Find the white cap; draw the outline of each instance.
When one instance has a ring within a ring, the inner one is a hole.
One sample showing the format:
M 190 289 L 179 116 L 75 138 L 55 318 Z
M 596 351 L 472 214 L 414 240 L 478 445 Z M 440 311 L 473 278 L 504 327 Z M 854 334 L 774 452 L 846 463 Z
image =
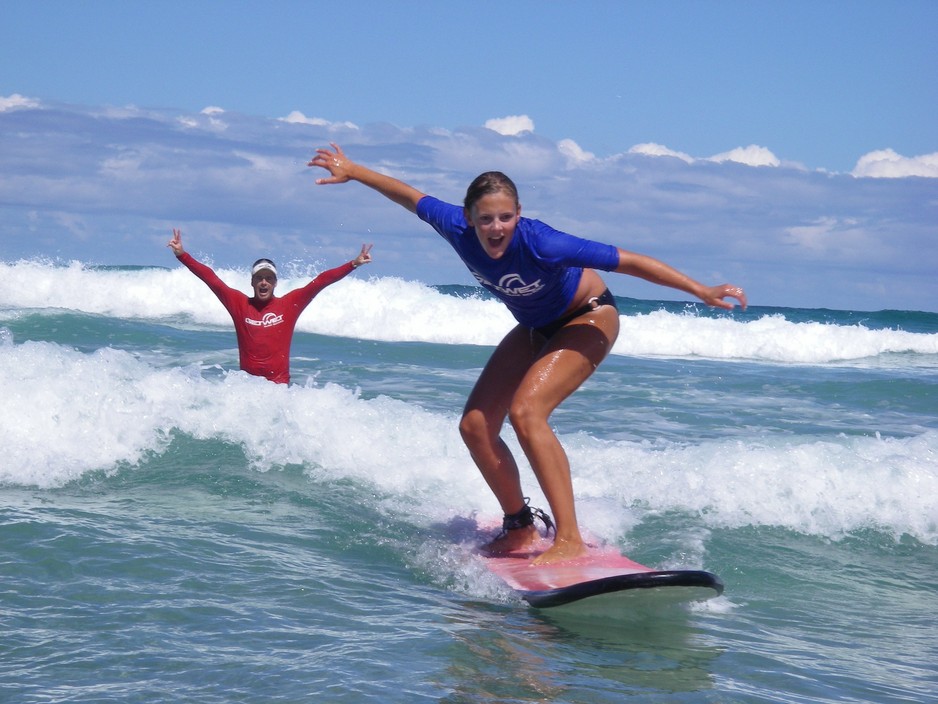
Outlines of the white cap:
M 261 259 L 256 261 L 252 267 L 251 274 L 253 276 L 262 270 L 268 270 L 272 272 L 276 278 L 277 274 L 277 270 L 273 262 L 268 259 Z

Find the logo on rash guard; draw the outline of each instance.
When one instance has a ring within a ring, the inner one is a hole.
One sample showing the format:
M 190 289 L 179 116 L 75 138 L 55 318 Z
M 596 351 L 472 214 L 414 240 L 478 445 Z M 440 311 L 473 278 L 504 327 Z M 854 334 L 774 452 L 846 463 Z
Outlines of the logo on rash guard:
M 484 286 L 507 296 L 524 296 L 536 293 L 542 289 L 543 285 L 540 279 L 530 284 L 526 284 L 519 274 L 515 273 L 507 274 L 500 279 L 498 284 L 493 283 L 477 272 L 472 269 L 472 273 L 479 282 Z
M 283 315 L 280 315 L 270 312 L 265 314 L 261 320 L 258 320 L 247 317 L 246 316 L 245 321 L 248 325 L 264 327 L 270 327 L 278 325 L 283 322 Z

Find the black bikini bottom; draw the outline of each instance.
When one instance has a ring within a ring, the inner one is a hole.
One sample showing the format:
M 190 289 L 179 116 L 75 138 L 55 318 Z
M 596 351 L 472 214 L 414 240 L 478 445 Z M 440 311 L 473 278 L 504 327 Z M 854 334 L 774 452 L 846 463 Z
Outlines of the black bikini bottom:
M 605 305 L 610 305 L 618 310 L 613 294 L 607 289 L 600 296 L 591 298 L 586 304 L 562 316 L 549 324 L 533 329 L 546 339 L 550 339 L 559 330 L 572 320 L 584 314 L 597 309 Z

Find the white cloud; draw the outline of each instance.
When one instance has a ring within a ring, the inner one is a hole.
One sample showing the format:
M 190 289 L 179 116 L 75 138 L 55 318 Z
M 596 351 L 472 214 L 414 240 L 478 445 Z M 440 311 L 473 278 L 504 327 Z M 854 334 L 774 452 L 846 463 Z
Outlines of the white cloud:
M 780 165 L 779 159 L 767 148 L 756 145 L 750 145 L 746 147 L 738 147 L 732 150 L 712 156 L 707 160 L 719 163 L 727 161 L 735 162 L 751 166 L 769 166 L 776 167 Z
M 107 106 L 92 107 L 88 113 L 108 119 L 118 119 L 116 120 L 140 118 L 160 120 L 164 119 L 164 115 L 158 112 L 145 110 L 133 105 L 118 106 L 106 105 Z
M 293 124 L 304 124 L 322 126 L 327 126 L 329 123 L 322 118 L 308 117 L 300 111 L 295 110 L 279 120 Z
M 525 132 L 534 132 L 534 124 L 532 119 L 526 115 L 520 115 L 516 116 L 508 116 L 501 118 L 495 118 L 487 120 L 484 125 L 486 128 L 506 136 L 515 136 Z
M 851 174 L 856 177 L 883 178 L 923 177 L 938 178 L 938 152 L 912 157 L 905 157 L 890 149 L 885 149 L 871 152 L 861 157 Z
M 639 154 L 649 156 L 665 156 L 678 158 L 687 163 L 692 163 L 696 160 L 689 155 L 682 152 L 677 152 L 657 143 L 642 143 L 634 146 L 630 148 L 628 153 L 633 154 Z
M 357 125 L 348 121 L 336 123 L 317 117 L 308 117 L 300 111 L 294 110 L 285 117 L 277 118 L 281 121 L 293 124 L 302 124 L 332 128 L 338 127 L 356 130 L 359 129 Z
M 573 139 L 562 139 L 557 145 L 559 151 L 567 159 L 568 165 L 579 164 L 595 160 L 595 155 L 582 149 Z
M 226 130 L 229 126 L 222 120 L 215 116 L 224 111 L 207 113 L 204 111 L 201 113 L 207 120 L 202 117 L 196 116 L 182 116 L 177 118 L 179 123 L 188 128 L 194 129 L 199 128 L 206 128 L 212 131 L 219 132 Z
M 787 232 L 790 243 L 804 250 L 817 254 L 837 255 L 843 262 L 849 253 L 864 249 L 868 251 L 876 244 L 871 241 L 871 236 L 862 226 L 858 218 L 839 218 L 828 216 L 823 216 L 816 219 L 811 224 L 788 227 Z
M 908 299 L 938 301 L 933 203 L 938 201 L 938 180 L 918 178 L 897 182 L 784 168 L 747 169 L 677 152 L 659 144 L 639 144 L 614 158 L 596 158 L 572 140 L 550 140 L 526 130 L 506 136 L 491 129 L 398 128 L 384 123 L 344 131 L 339 140 L 349 156 L 451 202 L 460 202 L 467 184 L 481 171 L 501 168 L 519 184 L 526 213 L 568 232 L 651 254 L 703 279 L 738 281 L 749 289 L 753 305 L 819 305 L 857 309 L 908 308 Z M 262 243 L 280 243 L 289 256 L 317 258 L 325 248 L 374 239 L 382 254 L 381 275 L 411 277 L 434 283 L 466 282 L 468 274 L 430 228 L 415 226 L 412 215 L 354 187 L 318 187 L 306 163 L 310 144 L 327 144 L 342 127 L 297 113 L 279 121 L 232 113 L 111 111 L 65 105 L 34 121 L 25 113 L 0 111 L 0 201 L 7 204 L 0 228 L 0 258 L 46 256 L 109 263 L 166 263 L 166 234 L 173 225 L 191 229 L 222 265 L 250 260 Z M 625 276 L 608 280 L 622 295 L 647 296 L 661 293 Z M 772 153 L 755 146 L 734 154 L 746 163 L 772 163 Z M 412 256 L 416 248 L 434 259 L 432 268 Z M 905 161 L 933 165 L 934 155 Z M 879 157 L 878 162 L 902 162 L 902 156 Z M 212 128 L 223 120 L 229 123 L 225 132 Z M 196 128 L 180 130 L 180 120 Z
M 746 147 L 738 147 L 732 150 L 718 154 L 701 160 L 718 163 L 733 162 L 751 166 L 770 166 L 777 167 L 782 163 L 769 149 L 756 145 L 750 145 Z M 676 151 L 658 143 L 643 143 L 631 147 L 628 153 L 648 156 L 677 158 L 689 164 L 699 160 L 685 153 Z
M 282 173 L 289 168 L 292 160 L 280 157 L 248 152 L 240 150 L 235 150 L 232 154 L 244 160 L 249 164 L 252 169 L 256 169 L 261 171 L 276 172 Z
M 223 108 L 215 106 L 206 106 L 201 112 L 201 114 L 206 115 L 212 115 L 221 114 L 225 112 Z
M 13 94 L 7 97 L 0 96 L 0 112 L 4 112 L 22 108 L 36 108 L 40 107 L 39 101 L 31 98 L 28 98 L 19 94 Z

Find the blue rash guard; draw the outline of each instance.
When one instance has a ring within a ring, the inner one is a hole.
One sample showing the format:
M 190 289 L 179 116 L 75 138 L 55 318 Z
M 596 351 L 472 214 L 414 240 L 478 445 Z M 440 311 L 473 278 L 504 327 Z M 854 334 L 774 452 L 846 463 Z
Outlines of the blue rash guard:
M 532 328 L 544 326 L 559 318 L 568 308 L 575 294 L 585 267 L 609 271 L 616 269 L 619 263 L 617 247 L 587 240 L 556 230 L 537 220 L 520 217 L 509 247 L 501 258 L 493 259 L 484 251 L 474 229 L 466 223 L 463 207 L 443 202 L 431 196 L 425 196 L 417 204 L 417 215 L 448 241 L 481 285 L 504 302 L 519 323 Z

